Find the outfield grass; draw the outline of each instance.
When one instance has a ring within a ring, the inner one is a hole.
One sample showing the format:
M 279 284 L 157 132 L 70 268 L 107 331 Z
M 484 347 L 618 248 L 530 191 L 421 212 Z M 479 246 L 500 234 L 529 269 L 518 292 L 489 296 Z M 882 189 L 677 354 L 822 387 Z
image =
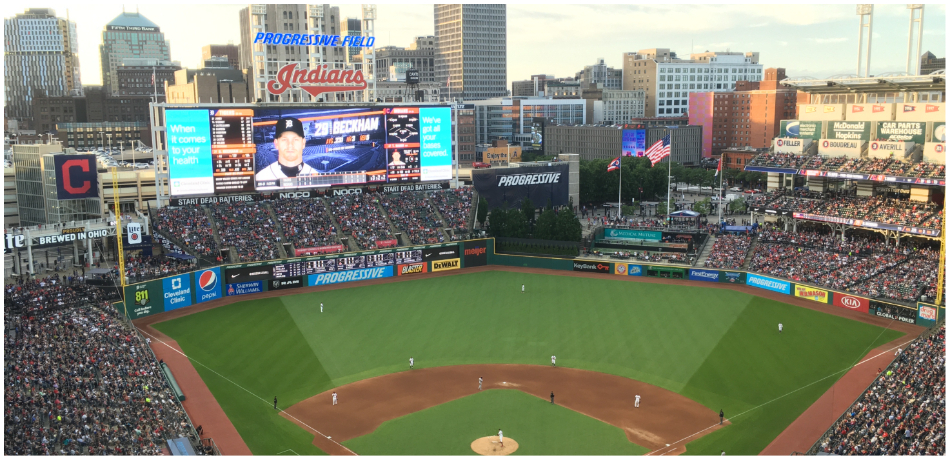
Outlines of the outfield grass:
M 275 394 L 284 408 L 312 395 L 351 382 L 406 369 L 410 355 L 419 367 L 483 363 L 550 364 L 550 355 L 557 355 L 559 365 L 609 373 L 647 382 L 690 397 L 716 412 L 722 407 L 735 424 L 688 445 L 689 454 L 757 454 L 843 374 L 838 374 L 759 408 L 752 409 L 852 365 L 874 347 L 901 336 L 897 332 L 729 290 L 508 272 L 484 272 L 242 302 L 158 324 L 156 328 L 176 339 L 186 353 L 247 390 L 243 390 L 200 366 L 195 366 L 254 454 L 273 454 L 290 448 L 300 454 L 315 452 L 310 435 L 268 410 Z M 417 425 L 412 415 L 391 423 Z M 785 323 L 785 333 L 777 333 L 777 322 Z M 325 313 L 319 313 L 319 302 L 325 303 Z
M 496 435 L 498 429 L 502 429 L 507 439 L 514 439 L 520 445 L 514 455 L 642 455 L 649 450 L 629 442 L 622 429 L 516 390 L 487 390 L 454 401 L 405 416 L 385 423 L 372 433 L 343 443 L 347 447 L 362 455 L 390 455 L 394 452 L 404 455 L 475 455 L 469 444 L 476 439 Z

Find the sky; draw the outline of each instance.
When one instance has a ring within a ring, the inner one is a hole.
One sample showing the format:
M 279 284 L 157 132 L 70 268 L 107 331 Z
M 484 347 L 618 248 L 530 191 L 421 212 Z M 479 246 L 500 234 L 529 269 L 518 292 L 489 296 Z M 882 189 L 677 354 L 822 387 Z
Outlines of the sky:
M 739 4 L 700 4 L 678 5 L 642 4 L 560 4 L 549 1 L 535 4 L 511 4 L 507 5 L 508 56 L 508 89 L 514 80 L 524 80 L 537 73 L 567 78 L 603 57 L 608 66 L 622 68 L 622 53 L 653 48 L 669 48 L 683 58 L 691 52 L 710 51 L 759 52 L 763 67 L 785 67 L 788 77 L 826 77 L 857 72 L 858 20 L 853 3 L 825 2 L 819 5 Z M 160 27 L 170 42 L 171 58 L 190 68 L 200 67 L 202 45 L 240 43 L 238 11 L 247 4 L 162 4 L 125 4 L 126 11 L 138 11 Z M 9 1 L 1 6 L 4 18 L 10 18 L 30 7 L 53 7 L 59 16 L 67 16 L 77 23 L 82 84 L 91 85 L 102 84 L 98 51 L 104 25 L 123 12 L 123 3 L 31 2 L 24 4 Z M 874 4 L 871 75 L 906 70 L 909 14 L 905 4 Z M 379 4 L 375 29 L 377 46 L 408 46 L 415 36 L 434 35 L 433 4 Z M 938 58 L 946 55 L 946 5 L 936 4 L 925 6 L 922 51 L 932 51 Z M 342 17 L 360 17 L 360 4 L 331 3 L 340 7 Z

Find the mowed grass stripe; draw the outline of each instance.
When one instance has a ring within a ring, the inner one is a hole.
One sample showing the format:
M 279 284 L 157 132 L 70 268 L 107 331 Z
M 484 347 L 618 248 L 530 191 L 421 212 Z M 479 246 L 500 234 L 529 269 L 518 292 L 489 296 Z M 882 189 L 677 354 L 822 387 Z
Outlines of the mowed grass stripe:
M 787 393 L 794 391 L 845 368 L 864 357 L 872 349 L 899 337 L 902 333 L 807 309 L 793 307 L 763 298 L 755 298 L 684 388 L 682 394 L 715 410 L 724 409 L 728 417 L 747 411 Z M 740 431 L 730 427 L 688 445 L 694 453 L 713 455 L 724 449 L 731 454 L 757 454 L 845 373 L 841 373 L 799 392 L 744 415 L 732 422 L 742 427 L 742 435 L 729 435 L 729 431 Z M 784 330 L 778 333 L 778 322 L 783 322 Z
M 649 450 L 629 442 L 621 429 L 516 390 L 487 390 L 479 393 L 386 422 L 371 434 L 348 441 L 343 444 L 361 455 L 391 455 L 397 452 L 402 455 L 476 455 L 469 446 L 473 440 L 486 436 L 497 436 L 497 429 L 502 429 L 507 439 L 514 439 L 520 445 L 514 455 L 641 455 Z

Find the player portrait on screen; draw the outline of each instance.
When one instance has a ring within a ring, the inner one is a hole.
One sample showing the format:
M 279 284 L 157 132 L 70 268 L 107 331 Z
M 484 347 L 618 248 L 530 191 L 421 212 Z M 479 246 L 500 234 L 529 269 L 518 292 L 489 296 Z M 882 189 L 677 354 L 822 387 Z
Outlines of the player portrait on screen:
M 274 145 L 278 152 L 278 160 L 256 174 L 256 180 L 273 180 L 294 177 L 315 175 L 316 171 L 310 166 L 303 162 L 303 150 L 306 144 L 303 126 L 299 119 L 292 117 L 284 117 L 277 120 L 274 141 Z
M 405 162 L 401 161 L 401 155 L 399 151 L 398 150 L 394 150 L 392 154 L 392 159 L 389 164 L 389 166 L 405 166 Z

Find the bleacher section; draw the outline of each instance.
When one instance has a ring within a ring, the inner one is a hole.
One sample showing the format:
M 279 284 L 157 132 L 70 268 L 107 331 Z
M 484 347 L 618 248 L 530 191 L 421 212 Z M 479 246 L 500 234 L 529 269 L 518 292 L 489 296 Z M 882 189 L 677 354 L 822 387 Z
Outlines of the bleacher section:
M 404 191 L 397 194 L 384 194 L 380 196 L 380 202 L 395 227 L 406 233 L 413 244 L 419 244 L 440 243 L 445 241 L 445 235 L 440 229 L 444 225 L 435 213 L 424 192 L 414 192 Z
M 276 216 L 281 225 L 286 241 L 290 241 L 295 249 L 320 247 L 340 244 L 337 230 L 331 221 L 323 199 L 319 198 L 313 199 L 283 199 L 273 201 L 272 205 Z
M 820 155 L 804 155 L 781 153 L 763 153 L 750 160 L 747 166 L 758 167 L 801 169 L 820 171 L 871 174 L 884 174 L 904 177 L 934 179 L 946 179 L 946 165 L 925 162 L 911 163 L 891 158 L 865 158 L 827 157 Z
M 217 224 L 222 242 L 225 247 L 231 247 L 236 253 L 237 261 L 251 261 L 276 259 L 280 257 L 280 252 L 277 247 L 280 241 L 276 223 L 272 219 L 262 203 L 246 203 L 230 204 L 220 203 L 211 206 L 212 213 Z
M 386 241 L 396 239 L 388 223 L 376 206 L 377 194 L 361 194 L 340 196 L 329 199 L 329 209 L 334 215 L 340 227 L 340 236 L 352 238 L 360 249 L 377 249 L 377 241 Z
M 943 220 L 943 209 L 938 204 L 889 198 L 882 195 L 867 197 L 828 193 L 822 195 L 822 199 L 801 197 L 804 192 L 797 192 L 786 189 L 778 189 L 764 194 L 747 198 L 747 204 L 751 207 L 806 213 L 837 218 L 868 220 L 874 222 L 917 227 L 937 230 L 941 228 Z

